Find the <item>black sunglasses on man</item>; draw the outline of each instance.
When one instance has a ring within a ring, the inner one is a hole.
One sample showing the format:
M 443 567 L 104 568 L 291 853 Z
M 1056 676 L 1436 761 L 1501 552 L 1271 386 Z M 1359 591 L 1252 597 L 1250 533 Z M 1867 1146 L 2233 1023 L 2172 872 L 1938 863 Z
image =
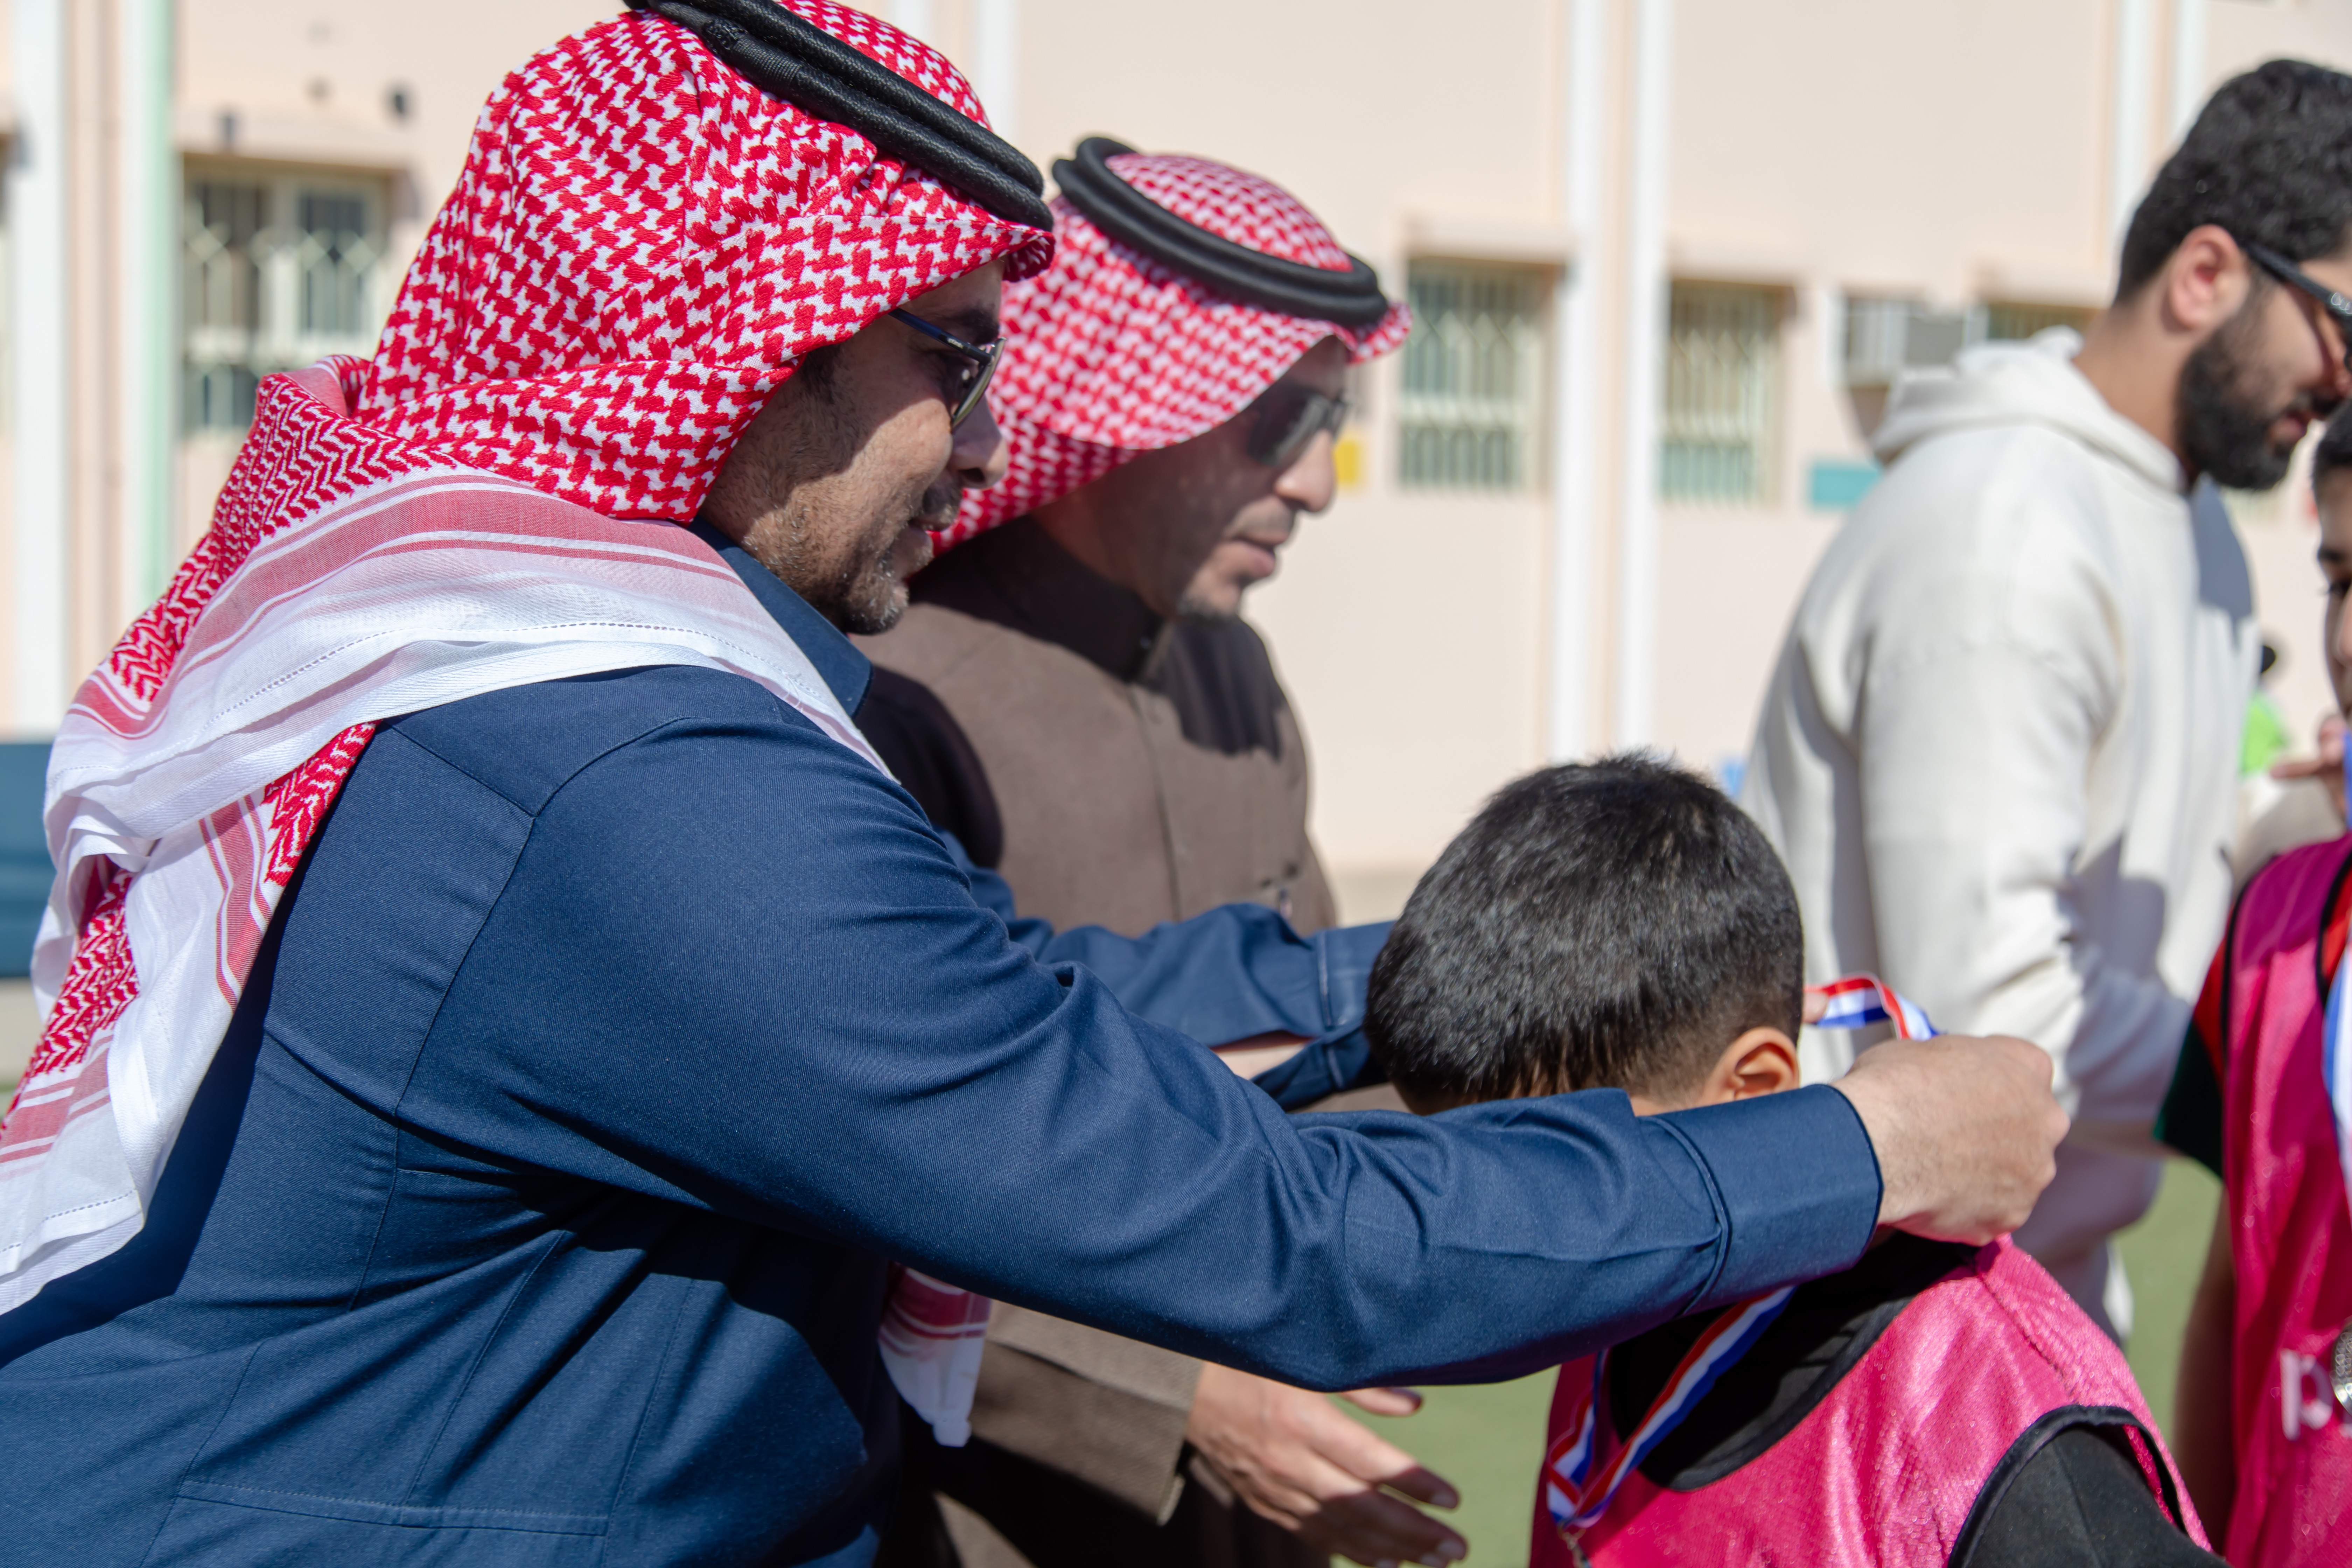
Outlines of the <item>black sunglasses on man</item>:
M 1276 385 L 1261 395 L 1254 404 L 1247 452 L 1256 463 L 1286 471 L 1317 436 L 1327 433 L 1336 436 L 1347 422 L 1351 407 L 1346 396 L 1335 396 L 1297 385 Z
M 960 426 L 979 407 L 1002 354 L 1005 341 L 1000 337 L 986 344 L 972 344 L 903 309 L 892 309 L 887 314 L 939 342 L 966 362 L 950 411 L 950 429 Z
M 2247 256 L 2273 278 L 2314 300 L 2334 321 L 2343 341 L 2347 371 L 2352 371 L 2352 299 L 2314 278 L 2280 254 L 2259 245 L 2241 244 Z

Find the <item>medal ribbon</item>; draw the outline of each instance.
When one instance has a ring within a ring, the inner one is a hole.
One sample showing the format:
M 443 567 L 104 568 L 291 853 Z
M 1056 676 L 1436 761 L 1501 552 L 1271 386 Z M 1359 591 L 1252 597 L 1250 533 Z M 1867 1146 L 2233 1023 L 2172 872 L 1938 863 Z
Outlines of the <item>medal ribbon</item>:
M 2347 974 L 2352 972 L 2352 963 L 2340 963 L 2329 988 L 2325 1015 L 2323 1064 L 2327 1092 L 2338 1137 L 2339 1162 L 2346 1178 L 2348 1192 L 2352 1192 L 2352 1049 L 2344 1039 L 2347 1005 Z
M 2347 1194 L 2352 1194 L 2352 1047 L 2345 1040 L 2347 971 L 2352 971 L 2352 962 L 2339 960 L 2329 985 L 2324 1017 L 2323 1073 L 2337 1136 L 2339 1164 L 2347 1184 Z M 2348 787 L 2352 787 L 2352 748 L 2347 748 L 2344 763 Z
M 1586 1531 L 1602 1516 L 1624 1479 L 1688 1415 L 1721 1374 L 1747 1351 L 1784 1308 L 1794 1288 L 1785 1287 L 1727 1310 L 1705 1330 L 1678 1365 L 1633 1432 L 1595 1473 L 1594 1458 L 1600 1445 L 1598 1411 L 1608 1360 L 1606 1349 L 1592 1358 L 1591 1378 L 1569 1431 L 1554 1441 L 1544 1468 L 1547 1507 L 1555 1524 L 1563 1533 Z
M 1847 975 L 1820 987 L 1807 987 L 1808 994 L 1826 997 L 1829 1010 L 1815 1026 L 1829 1029 L 1858 1029 L 1882 1021 L 1893 1024 L 1897 1038 L 1910 1042 L 1937 1037 L 1939 1033 L 1922 1009 L 1871 973 Z
M 2346 1041 L 2347 972 L 2352 966 L 2340 950 L 2328 984 L 2323 1020 L 2323 1079 L 2336 1134 L 2339 1168 L 2348 1195 L 2352 1194 L 2352 1046 Z M 2339 1409 L 2352 1413 L 2352 1323 L 2347 1323 L 2336 1338 L 2326 1371 Z M 2323 963 L 2328 950 L 2336 945 L 2336 913 L 2332 910 L 2321 931 Z M 2352 750 L 2348 748 L 2343 763 L 2347 787 L 2352 789 Z M 2290 1437 L 2296 1436 L 2294 1404 L 2285 1405 Z M 2282 1352 L 2283 1363 L 2293 1352 Z M 2226 1031 L 2230 1021 L 2224 1018 L 2221 1026 Z
M 1601 1519 L 1624 1480 L 1686 1417 L 1723 1373 L 1750 1349 L 1786 1306 L 1795 1288 L 1787 1286 L 1727 1310 L 1698 1336 L 1629 1436 L 1603 1464 L 1595 1465 L 1601 1444 L 1598 1415 L 1610 1352 L 1604 1349 L 1592 1358 L 1591 1380 L 1565 1431 L 1549 1446 L 1543 1470 L 1546 1507 L 1557 1529 L 1570 1541 Z M 1816 1027 L 1853 1030 L 1886 1021 L 1905 1041 L 1933 1037 L 1938 1033 L 1924 1011 L 1873 975 L 1857 973 L 1808 990 L 1827 999 L 1828 1008 Z

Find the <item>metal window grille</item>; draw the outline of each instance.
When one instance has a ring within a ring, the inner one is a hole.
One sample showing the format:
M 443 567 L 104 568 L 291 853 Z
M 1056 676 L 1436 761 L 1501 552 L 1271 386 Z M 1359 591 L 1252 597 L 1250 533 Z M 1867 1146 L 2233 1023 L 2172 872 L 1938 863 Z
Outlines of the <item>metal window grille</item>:
M 354 182 L 299 175 L 265 178 L 212 172 L 192 175 L 184 188 L 183 249 L 184 427 L 191 431 L 236 431 L 250 424 L 259 378 L 338 353 L 369 353 L 380 311 L 383 191 Z
M 299 197 L 295 243 L 301 295 L 301 330 L 306 333 L 352 336 L 362 331 L 368 273 L 377 258 L 378 247 L 368 239 L 365 201 L 355 195 L 305 193 Z
M 1675 283 L 1670 298 L 1659 481 L 1660 496 L 1670 500 L 1750 503 L 1769 500 L 1774 481 L 1772 459 L 1778 419 L 1781 293 L 1771 289 Z
M 1983 313 L 1983 339 L 1990 341 L 2011 341 L 2028 339 L 2053 326 L 2065 326 L 2081 331 L 2096 313 L 2095 310 L 2081 307 L 2013 302 L 1990 302 L 1981 307 Z
M 259 184 L 202 179 L 189 182 L 184 243 L 186 422 L 196 429 L 240 428 L 251 422 L 254 402 L 253 345 L 259 326 L 260 269 L 257 243 L 266 223 L 268 191 Z
M 1409 488 L 1519 491 L 1538 482 L 1547 275 L 1538 268 L 1418 260 L 1408 270 L 1408 296 L 1416 320 L 1404 351 L 1399 413 L 1400 482 Z

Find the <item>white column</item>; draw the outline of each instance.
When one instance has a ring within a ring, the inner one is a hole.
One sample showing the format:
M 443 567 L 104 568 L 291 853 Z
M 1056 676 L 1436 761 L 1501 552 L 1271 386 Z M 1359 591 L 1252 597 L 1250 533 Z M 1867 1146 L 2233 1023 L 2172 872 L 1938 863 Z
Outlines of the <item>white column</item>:
M 1555 407 L 1552 474 L 1552 525 L 1547 752 L 1551 762 L 1571 761 L 1594 748 L 1591 708 L 1592 627 L 1591 555 L 1602 470 L 1601 368 L 1604 348 L 1596 262 L 1606 197 L 1603 152 L 1608 0 L 1568 0 L 1561 122 L 1562 212 L 1576 252 L 1563 271 L 1554 305 Z
M 927 42 L 933 41 L 935 23 L 935 10 L 933 0 L 891 0 L 887 12 L 887 19 L 902 30 Z
M 2169 132 L 2176 145 L 2193 122 L 2206 98 L 2207 20 L 2210 0 L 2173 0 Z
M 972 82 L 995 132 L 1008 141 L 1018 142 L 1020 14 L 1019 0 L 971 0 Z
M 10 533 L 13 611 L 9 630 L 14 678 L 7 729 L 22 736 L 53 733 L 67 700 L 68 529 L 70 458 L 68 411 L 67 0 L 13 0 L 11 35 L 17 121 L 16 156 L 8 172 L 7 201 L 13 255 L 9 286 L 15 479 Z
M 177 157 L 172 141 L 173 0 L 119 0 L 118 71 L 121 138 L 116 230 L 121 251 L 117 401 L 123 505 L 121 603 L 134 615 L 159 593 L 171 565 L 175 395 L 178 369 L 173 289 L 177 269 Z
M 1674 26 L 1672 0 L 1638 0 L 1633 75 L 1634 92 L 1625 231 L 1624 322 L 1627 335 L 1622 382 L 1618 614 L 1614 742 L 1620 747 L 1645 744 L 1653 736 L 1658 626 L 1657 446 L 1667 306 L 1664 234 L 1670 171 L 1668 144 Z
M 2111 231 L 2117 249 L 2137 201 L 2147 171 L 2147 141 L 2152 110 L 2153 68 L 2152 0 L 2116 0 L 2110 147 L 2110 204 Z

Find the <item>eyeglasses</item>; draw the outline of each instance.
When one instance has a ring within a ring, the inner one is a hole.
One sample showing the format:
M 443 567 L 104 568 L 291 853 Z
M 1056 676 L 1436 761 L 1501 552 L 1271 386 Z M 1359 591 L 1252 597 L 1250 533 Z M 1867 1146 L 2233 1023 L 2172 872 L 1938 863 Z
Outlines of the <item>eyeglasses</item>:
M 950 412 L 950 428 L 961 426 L 980 405 L 998 363 L 1005 341 L 1001 337 L 982 346 L 970 343 L 903 309 L 892 309 L 887 314 L 961 356 L 966 362 Z
M 1287 469 L 1318 434 L 1339 432 L 1350 414 L 1349 400 L 1301 387 L 1277 385 L 1260 396 L 1256 405 L 1246 451 L 1255 462 L 1278 469 Z
M 2306 273 L 2279 253 L 2257 245 L 2241 244 L 2249 258 L 2280 281 L 2312 298 L 2335 322 L 2344 343 L 2346 369 L 2352 372 L 2352 300 Z

